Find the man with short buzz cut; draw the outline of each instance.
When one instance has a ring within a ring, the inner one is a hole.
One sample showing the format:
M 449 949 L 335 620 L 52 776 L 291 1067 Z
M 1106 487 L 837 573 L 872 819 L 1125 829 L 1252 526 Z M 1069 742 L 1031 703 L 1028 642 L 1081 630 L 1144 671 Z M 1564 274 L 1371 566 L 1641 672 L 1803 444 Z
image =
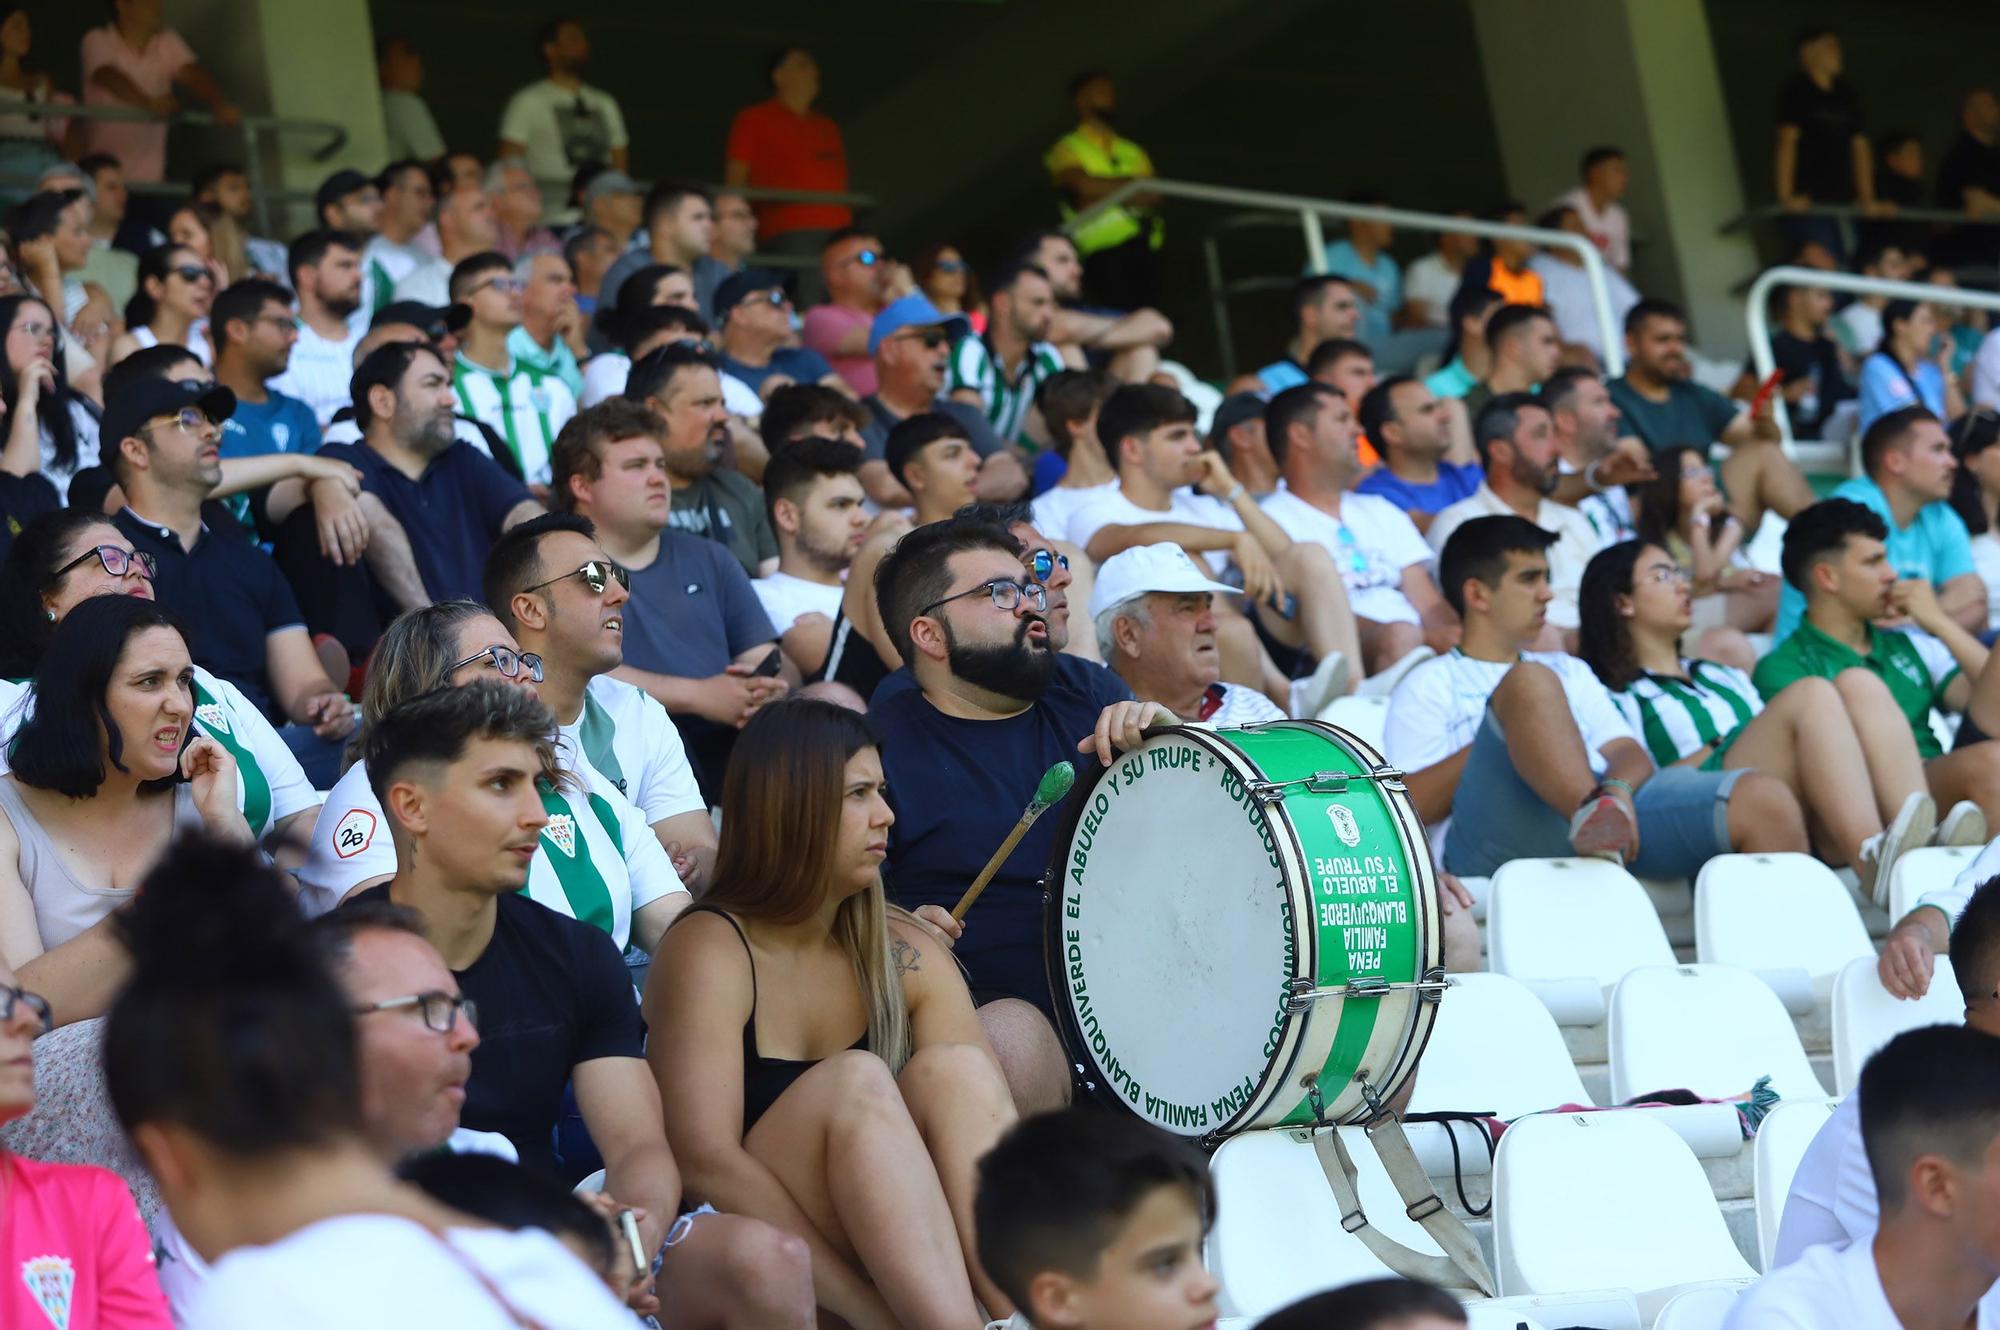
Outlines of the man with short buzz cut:
M 1333 338 L 1353 340 L 1360 323 L 1361 306 L 1353 287 L 1345 278 L 1329 274 L 1314 274 L 1301 278 L 1293 287 L 1292 303 L 1297 330 L 1286 346 L 1286 356 L 1256 371 L 1257 388 L 1267 397 L 1309 381 L 1306 363 L 1320 343 Z
M 1858 1084 L 1859 1130 L 1881 1215 L 1872 1237 L 1859 1237 L 1844 1246 L 1817 1245 L 1740 1292 L 1724 1324 L 1726 1330 L 1903 1330 L 1907 1327 L 1989 1327 L 2000 1322 L 2000 1294 L 1992 1291 L 2000 1262 L 2000 1101 L 2000 1039 L 1967 1026 L 1933 1025 L 1900 1033 L 1867 1061 Z
M 1492 362 L 1486 376 L 1460 396 L 1469 418 L 1476 421 L 1485 404 L 1504 394 L 1534 393 L 1560 364 L 1561 345 L 1553 318 L 1542 305 L 1506 304 L 1493 311 L 1485 323 L 1485 338 Z
M 768 452 L 774 456 L 787 443 L 809 438 L 835 439 L 854 448 L 858 457 L 866 447 L 861 431 L 869 415 L 844 389 L 838 391 L 815 384 L 791 384 L 774 390 L 766 401 L 759 422 L 759 432 Z
M 915 283 L 906 266 L 890 261 L 874 232 L 858 227 L 846 227 L 829 236 L 820 254 L 820 271 L 827 295 L 826 301 L 805 311 L 800 336 L 803 345 L 821 355 L 858 395 L 865 398 L 877 392 L 877 373 L 872 360 L 876 344 L 871 324 L 886 307 L 915 292 Z
M 886 447 L 886 460 L 892 474 L 911 494 L 915 502 L 913 520 L 916 525 L 942 520 L 973 499 L 981 462 L 954 418 L 932 411 L 907 418 L 891 430 Z
M 452 303 L 451 279 L 457 266 L 466 259 L 493 251 L 498 240 L 497 223 L 491 198 L 478 184 L 454 187 L 447 183 L 439 195 L 436 220 L 438 256 L 427 256 L 395 284 L 393 298 L 441 306 Z
M 1629 184 L 1630 172 L 1623 150 L 1615 146 L 1595 146 L 1582 153 L 1578 170 L 1580 184 L 1556 200 L 1555 205 L 1573 207 L 1588 236 L 1603 255 L 1606 262 L 1622 272 L 1631 265 L 1629 219 L 1621 201 Z
M 1453 329 L 1455 353 L 1446 364 L 1426 377 L 1423 383 L 1440 399 L 1461 398 L 1483 379 L 1492 367 L 1492 356 L 1486 336 L 1487 320 L 1507 302 L 1499 293 L 1482 284 L 1461 284 L 1449 300 L 1447 314 L 1449 326 Z
M 846 393 L 847 385 L 819 354 L 805 347 L 789 345 L 792 337 L 791 304 L 779 275 L 768 270 L 752 269 L 728 275 L 711 295 L 720 336 L 721 370 L 757 390 L 763 399 L 788 383 L 810 384 Z
M 1221 682 L 1213 597 L 1234 594 L 1234 589 L 1214 581 L 1179 545 L 1164 543 L 1132 547 L 1106 560 L 1098 572 L 1089 608 L 1105 664 L 1125 682 L 1138 700 L 1158 702 L 1185 722 L 1231 727 L 1286 719 L 1285 713 L 1255 688 Z
M 577 768 L 579 758 L 627 800 L 673 860 L 675 872 L 690 892 L 699 890 L 711 879 L 716 843 L 715 830 L 679 736 L 660 703 L 635 686 L 609 676 L 623 663 L 624 608 L 630 601 L 626 572 L 604 553 L 587 518 L 550 512 L 511 527 L 495 544 L 482 574 L 485 602 L 522 651 L 541 657 L 544 671 L 536 692 L 558 720 L 566 767 Z M 688 898 L 662 894 L 633 912 L 631 937 L 638 948 L 649 954 Z M 644 858 L 630 861 L 627 874 L 635 881 L 655 875 Z
M 582 75 L 589 62 L 591 47 L 581 22 L 565 16 L 541 24 L 534 41 L 546 68 L 546 76 L 517 90 L 507 101 L 498 127 L 499 158 L 522 158 L 539 184 L 566 185 L 574 171 L 588 161 L 603 161 L 620 171 L 629 170 L 629 137 L 620 106 L 611 93 L 583 82 Z
M 798 675 L 781 661 L 777 674 L 757 672 L 776 648 L 776 635 L 741 566 L 722 542 L 669 525 L 670 481 L 676 467 L 668 437 L 679 428 L 643 402 L 613 399 L 579 414 L 559 437 L 553 461 L 552 495 L 560 509 L 592 520 L 600 546 L 630 576 L 632 596 L 624 605 L 622 636 L 624 662 L 616 676 L 641 688 L 662 704 L 680 729 L 706 798 L 715 804 L 736 732 L 763 705 L 784 694 Z M 695 390 L 666 381 L 676 411 L 682 407 L 681 393 Z M 683 377 L 685 365 L 705 362 L 676 362 L 676 377 Z
M 1080 508 L 1118 488 L 1117 473 L 1097 435 L 1099 410 L 1118 385 L 1115 378 L 1103 370 L 1062 370 L 1043 382 L 1037 391 L 1037 407 L 1051 440 L 1051 450 L 1066 463 L 1061 479 L 1033 499 L 1035 525 L 1060 537 L 1067 532 L 1070 517 Z
M 964 315 L 942 313 L 921 293 L 902 297 L 883 308 L 871 324 L 866 345 L 876 370 L 877 390 L 862 401 L 870 416 L 862 431 L 866 453 L 861 475 L 871 498 L 882 507 L 906 506 L 911 498 L 887 468 L 884 451 L 890 431 L 905 418 L 932 411 L 957 419 L 965 437 L 982 460 L 978 489 L 981 498 L 1007 500 L 1021 496 L 1028 487 L 1028 475 L 1018 456 L 1004 445 L 980 409 L 943 395 L 952 340 L 969 332 Z
M 1030 264 L 1012 264 L 998 271 L 989 289 L 989 322 L 985 334 L 963 336 L 954 348 L 949 367 L 949 393 L 952 398 L 983 410 L 996 435 L 1006 441 L 1037 452 L 1050 444 L 1049 430 L 1036 411 L 1035 396 L 1042 383 L 1066 368 L 1081 367 L 1080 357 L 1074 366 L 1048 338 L 1057 308 L 1047 273 Z
M 273 383 L 273 389 L 305 403 L 322 429 L 350 399 L 354 351 L 367 327 L 357 317 L 363 305 L 362 239 L 350 232 L 317 229 L 295 239 L 289 248 L 287 264 L 292 287 L 298 298 L 297 334 L 286 366 Z
M 1888 558 L 1899 578 L 1920 578 L 1931 585 L 1941 610 L 1974 636 L 1984 632 L 1986 627 L 1986 588 L 1974 565 L 1970 535 L 1949 501 L 1958 465 L 1944 426 L 1927 408 L 1913 405 L 1883 414 L 1872 423 L 1861 440 L 1862 473 L 1839 484 L 1829 496 L 1857 501 L 1881 517 L 1887 529 Z M 1781 639 L 1794 631 L 1805 609 L 1804 596 L 1788 584 L 1782 591 L 1775 634 Z
M 777 567 L 778 545 L 770 527 L 762 494 L 754 483 L 724 461 L 728 444 L 728 416 L 715 359 L 699 346 L 670 343 L 633 363 L 623 397 L 650 408 L 661 420 L 667 472 L 672 484 L 671 523 L 676 529 L 722 544 L 749 576 L 763 576 Z
M 437 201 L 424 162 L 404 159 L 385 166 L 376 183 L 381 199 L 377 228 L 364 252 L 367 305 L 373 311 L 396 301 L 395 288 L 431 257 L 415 241 L 429 224 Z M 442 299 L 423 303 L 442 304 Z
M 1112 376 L 1125 383 L 1147 382 L 1160 368 L 1162 350 L 1173 341 L 1174 327 L 1160 311 L 1149 306 L 1128 311 L 1090 307 L 1082 303 L 1083 265 L 1075 242 L 1062 230 L 1047 230 L 1030 234 L 1016 252 L 1016 259 L 1033 263 L 1048 275 L 1058 306 L 1048 338 L 1072 365 L 1088 353 L 1098 353 Z
M 714 234 L 713 206 L 708 192 L 700 186 L 681 181 L 662 181 L 646 195 L 643 216 L 648 242 L 646 247 L 630 249 L 606 272 L 597 296 L 601 305 L 613 305 L 626 278 L 651 264 L 666 264 L 686 270 L 691 277 L 699 310 L 712 324 L 716 321 L 715 292 L 730 271 L 708 253 Z
M 1559 479 L 1553 426 L 1548 408 L 1528 392 L 1514 392 L 1492 399 L 1477 418 L 1473 434 L 1482 460 L 1483 481 L 1474 494 L 1440 512 L 1424 533 L 1433 551 L 1441 551 L 1461 524 L 1480 517 L 1515 514 L 1551 535 L 1546 561 L 1552 598 L 1541 650 L 1561 650 L 1562 634 L 1575 632 L 1580 624 L 1578 597 L 1585 568 L 1598 547 L 1597 536 L 1581 512 L 1551 499 Z
M 1706 453 L 1716 441 L 1731 449 L 1720 469 L 1721 483 L 1746 534 L 1755 533 L 1766 510 L 1788 519 L 1816 499 L 1798 466 L 1779 447 L 1781 435 L 1769 403 L 1759 413 L 1693 381 L 1687 349 L 1687 321 L 1681 310 L 1670 302 L 1647 298 L 1632 308 L 1625 320 L 1627 373 L 1606 385 L 1627 429 L 1655 452 L 1686 445 Z
M 776 448 L 762 478 L 770 519 L 781 549 L 778 570 L 751 583 L 787 653 L 805 678 L 816 677 L 827 663 L 835 622 L 840 618 L 845 578 L 867 535 L 869 520 L 858 475 L 859 453 L 848 444 L 825 438 L 807 437 Z
M 1355 488 L 1358 494 L 1384 498 L 1407 514 L 1420 532 L 1427 532 L 1440 512 L 1475 493 L 1484 479 L 1476 463 L 1456 463 L 1447 457 L 1450 443 L 1443 404 L 1424 381 L 1409 375 L 1394 375 L 1380 382 L 1363 397 L 1356 413 L 1359 426 L 1383 455 L 1383 465 L 1367 475 Z
M 521 322 L 507 335 L 507 347 L 520 367 L 544 379 L 552 376 L 560 380 L 575 398 L 581 395 L 584 379 L 578 362 L 590 355 L 587 340 L 588 321 L 583 317 L 570 263 L 560 251 L 544 250 L 516 259 L 513 272 L 523 289 Z
M 463 413 L 485 425 L 503 441 L 504 451 L 494 459 L 533 488 L 546 488 L 550 476 L 549 455 L 556 437 L 577 408 L 575 396 L 558 373 L 515 358 L 509 341 L 523 318 L 523 283 L 514 274 L 513 265 L 497 251 L 488 250 L 468 256 L 451 271 L 450 299 L 469 308 L 471 316 L 461 335 L 452 370 L 452 388 Z
M 714 193 L 712 209 L 714 224 L 708 255 L 728 273 L 743 272 L 757 247 L 758 218 L 749 201 L 740 188 L 725 186 Z
M 314 210 L 319 229 L 350 232 L 364 238 L 373 235 L 378 225 L 382 203 L 378 186 L 371 178 L 352 168 L 343 168 L 332 172 L 315 191 Z

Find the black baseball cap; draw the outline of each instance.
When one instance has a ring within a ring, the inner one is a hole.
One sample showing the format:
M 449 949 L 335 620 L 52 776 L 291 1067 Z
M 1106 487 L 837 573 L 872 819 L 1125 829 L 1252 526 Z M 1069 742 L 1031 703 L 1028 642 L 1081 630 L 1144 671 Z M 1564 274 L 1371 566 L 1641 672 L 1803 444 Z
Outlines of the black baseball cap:
M 1212 445 L 1219 446 L 1225 445 L 1229 430 L 1251 418 L 1261 418 L 1267 404 L 1263 397 L 1254 392 L 1239 392 L 1224 398 L 1213 414 L 1209 436 Z
M 752 268 L 731 274 L 718 285 L 712 300 L 718 323 L 727 320 L 728 314 L 750 296 L 770 290 L 784 288 L 784 278 L 771 270 Z
M 228 387 L 204 380 L 144 379 L 130 385 L 107 404 L 101 420 L 100 437 L 105 441 L 107 454 L 113 453 L 124 438 L 136 436 L 150 419 L 177 414 L 183 407 L 194 406 L 218 423 L 232 416 L 238 402 L 235 395 Z
M 434 340 L 447 332 L 455 333 L 470 323 L 471 313 L 468 304 L 456 303 L 442 307 L 407 300 L 393 302 L 375 311 L 370 322 L 371 330 L 386 324 L 401 323 L 417 327 Z
M 316 214 L 354 194 L 374 186 L 374 180 L 351 168 L 336 171 L 319 186 L 315 196 L 315 210 Z

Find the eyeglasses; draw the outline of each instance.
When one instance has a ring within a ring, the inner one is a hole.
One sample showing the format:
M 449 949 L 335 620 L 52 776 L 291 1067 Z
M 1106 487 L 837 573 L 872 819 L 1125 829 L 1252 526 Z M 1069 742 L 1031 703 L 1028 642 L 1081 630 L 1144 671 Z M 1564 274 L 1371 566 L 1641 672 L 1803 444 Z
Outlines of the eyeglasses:
M 48 1034 L 53 1028 L 52 1008 L 45 997 L 20 988 L 0 985 L 0 1023 L 11 1021 L 15 1016 L 17 1004 L 23 1005 L 39 1019 L 40 1034 Z
M 1658 565 L 1643 574 L 1642 580 L 1660 584 L 1688 584 L 1691 579 L 1687 570 L 1677 565 Z
M 55 327 L 49 323 L 38 321 L 31 321 L 17 326 L 12 330 L 33 339 L 38 339 L 52 335 Z
M 462 1011 L 469 1025 L 478 1029 L 477 1002 L 464 996 L 433 991 L 358 1006 L 352 1009 L 356 1015 L 382 1011 L 418 1008 L 425 1026 L 437 1033 L 448 1034 L 453 1030 L 458 1014 Z
M 183 280 L 192 283 L 204 280 L 213 281 L 213 274 L 206 266 L 191 264 L 189 265 L 178 265 L 168 270 L 170 275 L 177 276 Z
M 934 272 L 949 274 L 957 274 L 965 271 L 966 266 L 963 261 L 953 259 L 937 260 L 933 267 Z
M 917 331 L 897 333 L 897 337 L 909 341 L 917 341 L 927 349 L 936 349 L 947 344 L 950 338 L 944 328 L 932 327 Z
M 1682 479 L 1687 480 L 1696 479 L 1706 475 L 1712 475 L 1711 467 L 1704 463 L 1688 463 L 1681 468 L 1680 475 Z
M 147 553 L 129 550 L 113 545 L 99 545 L 87 550 L 53 572 L 50 579 L 51 583 L 59 580 L 69 572 L 96 557 L 107 575 L 122 578 L 135 568 L 147 580 L 154 580 L 156 573 L 156 562 L 153 556 Z
M 788 298 L 782 288 L 771 288 L 765 291 L 754 293 L 739 302 L 739 306 L 757 303 L 767 303 L 773 306 L 782 306 L 787 303 Z
M 200 433 L 204 428 L 215 428 L 215 422 L 204 412 L 192 405 L 180 409 L 171 416 L 149 424 L 146 428 L 156 428 L 162 425 L 173 425 L 190 434 Z
M 467 666 L 484 661 L 503 677 L 510 679 L 517 678 L 525 667 L 531 682 L 538 683 L 544 681 L 544 665 L 541 657 L 533 653 L 523 653 L 503 646 L 489 646 L 449 666 L 446 672 L 448 676 Z
M 476 294 L 483 290 L 492 289 L 503 294 L 521 294 L 526 290 L 526 283 L 512 276 L 499 276 L 480 283 L 473 288 L 470 294 Z
M 1045 612 L 1047 608 L 1047 589 L 1040 582 L 1018 583 L 1004 579 L 995 579 L 931 603 L 920 610 L 919 615 L 929 615 L 932 611 L 949 602 L 983 593 L 989 596 L 994 607 L 1006 612 L 1014 612 L 1024 597 L 1036 612 Z
M 1037 582 L 1046 583 L 1058 567 L 1066 571 L 1071 567 L 1067 556 L 1045 548 L 1033 550 L 1029 558 L 1029 571 Z
M 629 590 L 630 582 L 629 572 L 622 565 L 606 560 L 592 560 L 575 570 L 523 589 L 524 593 L 535 591 L 572 577 L 581 577 L 586 585 L 593 594 L 603 594 L 610 580 L 614 578 L 622 588 Z

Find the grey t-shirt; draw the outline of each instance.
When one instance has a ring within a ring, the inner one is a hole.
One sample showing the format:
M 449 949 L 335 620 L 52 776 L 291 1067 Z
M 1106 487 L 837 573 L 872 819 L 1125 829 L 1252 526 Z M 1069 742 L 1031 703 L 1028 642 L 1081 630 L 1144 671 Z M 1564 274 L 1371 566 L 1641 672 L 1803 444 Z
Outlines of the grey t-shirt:
M 723 544 L 670 528 L 662 532 L 659 554 L 648 568 L 631 568 L 631 598 L 625 610 L 624 659 L 641 670 L 687 678 L 705 678 L 721 673 L 740 653 L 777 636 L 746 574 Z
M 951 416 L 963 425 L 966 439 L 982 459 L 1000 450 L 1002 443 L 983 413 L 978 409 L 962 402 L 939 397 L 929 409 Z M 865 460 L 884 460 L 888 433 L 904 419 L 889 409 L 878 396 L 871 395 L 862 402 L 871 417 L 862 430 Z

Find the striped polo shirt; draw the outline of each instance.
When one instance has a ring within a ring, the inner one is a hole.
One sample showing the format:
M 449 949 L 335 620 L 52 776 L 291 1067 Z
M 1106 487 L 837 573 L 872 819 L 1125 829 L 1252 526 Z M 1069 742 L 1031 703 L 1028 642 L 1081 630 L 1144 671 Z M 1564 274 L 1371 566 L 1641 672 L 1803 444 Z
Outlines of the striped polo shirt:
M 961 339 L 950 356 L 947 392 L 969 389 L 978 393 L 988 421 L 1001 439 L 1033 448 L 1038 447 L 1023 431 L 1039 384 L 1067 367 L 1058 348 L 1048 342 L 1031 343 L 1018 374 L 1010 380 L 984 337 L 967 337 Z
M 1613 696 L 1634 732 L 1639 735 L 1656 767 L 1666 767 L 1734 735 L 1762 710 L 1762 702 L 1750 677 L 1741 670 L 1711 661 L 1682 659 L 1683 678 L 1645 673 Z
M 493 371 L 468 360 L 461 351 L 454 359 L 453 386 L 460 413 L 491 428 L 500 437 L 526 484 L 547 486 L 551 477 L 551 450 L 557 435 L 577 410 L 576 399 L 560 376 L 511 359 L 505 371 Z

